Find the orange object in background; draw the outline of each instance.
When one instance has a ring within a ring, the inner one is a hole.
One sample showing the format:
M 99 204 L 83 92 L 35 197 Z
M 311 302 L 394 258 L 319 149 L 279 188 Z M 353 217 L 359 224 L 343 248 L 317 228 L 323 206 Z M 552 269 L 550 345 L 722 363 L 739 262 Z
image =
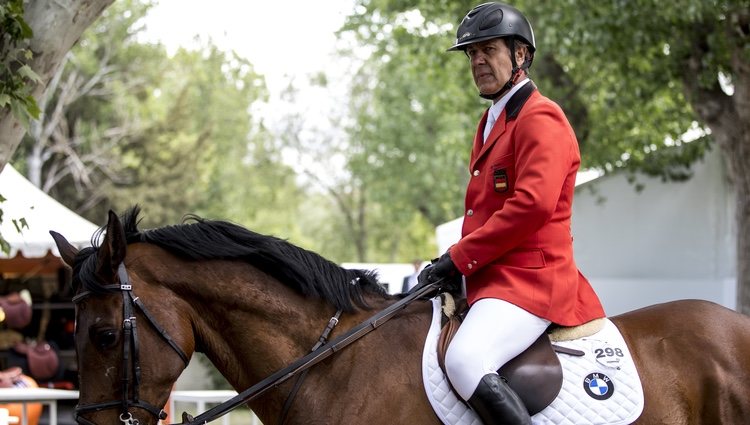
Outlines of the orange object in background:
M 5 388 L 37 388 L 38 386 L 35 380 L 28 376 L 23 374 L 19 367 L 13 367 L 0 372 L 0 387 Z M 43 407 L 41 403 L 26 403 L 27 423 L 30 425 L 38 425 Z M 18 417 L 19 421 L 23 414 L 23 403 L 10 403 L 8 404 L 0 404 L 0 408 L 8 409 L 9 416 Z
M 172 423 L 176 422 L 176 420 L 172 420 L 171 404 L 172 396 L 171 398 L 171 394 L 163 408 L 163 409 L 167 414 L 167 418 L 163 421 L 159 421 L 160 424 L 165 424 Z M 174 391 L 175 385 L 172 386 L 172 391 Z

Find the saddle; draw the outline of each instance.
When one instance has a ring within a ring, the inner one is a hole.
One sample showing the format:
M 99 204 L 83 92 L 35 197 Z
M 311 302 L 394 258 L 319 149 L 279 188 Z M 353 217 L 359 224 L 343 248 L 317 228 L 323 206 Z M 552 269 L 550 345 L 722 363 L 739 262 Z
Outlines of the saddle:
M 559 346 L 552 344 L 550 336 L 546 333 L 540 336 L 530 347 L 500 368 L 498 373 L 520 397 L 531 415 L 538 413 L 552 403 L 559 394 L 563 384 L 563 373 L 561 364 L 556 352 L 577 356 L 584 356 L 584 352 Z M 444 358 L 447 348 L 461 324 L 463 319 L 468 311 L 468 305 L 464 299 L 455 304 L 455 312 L 443 312 L 443 325 L 438 339 L 437 356 L 440 367 L 445 374 Z M 444 300 L 444 304 L 451 305 L 451 310 L 453 302 Z
M 29 374 L 34 378 L 41 381 L 45 381 L 53 379 L 58 375 L 60 365 L 59 358 L 56 351 L 50 344 L 43 341 L 39 342 L 35 341 L 30 343 L 20 342 L 13 347 L 13 351 L 17 354 L 17 364 L 20 368 L 28 370 Z
M 19 367 L 11 367 L 4 370 L 0 370 L 0 388 L 8 388 L 16 386 L 16 383 L 21 380 L 22 374 L 22 369 Z
M 8 328 L 19 330 L 24 328 L 30 323 L 32 316 L 32 309 L 29 295 L 14 292 L 4 296 L 0 296 L 0 309 L 4 314 L 4 322 Z

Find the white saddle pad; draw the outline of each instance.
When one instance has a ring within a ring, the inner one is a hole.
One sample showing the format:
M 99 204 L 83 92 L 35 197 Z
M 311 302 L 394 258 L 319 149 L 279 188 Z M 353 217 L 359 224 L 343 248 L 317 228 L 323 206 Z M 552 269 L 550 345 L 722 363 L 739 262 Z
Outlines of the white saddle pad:
M 554 342 L 558 345 L 583 351 L 585 356 L 558 355 L 563 368 L 563 384 L 560 393 L 551 405 L 532 417 L 532 424 L 537 425 L 563 424 L 568 425 L 621 425 L 633 423 L 640 415 L 643 409 L 644 401 L 642 386 L 627 346 L 619 331 L 608 318 L 602 330 L 591 336 L 569 341 Z M 442 422 L 447 425 L 481 425 L 481 421 L 467 405 L 451 390 L 447 378 L 440 369 L 437 358 L 437 343 L 440 332 L 441 312 L 441 300 L 437 296 L 433 301 L 433 320 L 425 342 L 422 367 L 425 390 L 434 410 Z

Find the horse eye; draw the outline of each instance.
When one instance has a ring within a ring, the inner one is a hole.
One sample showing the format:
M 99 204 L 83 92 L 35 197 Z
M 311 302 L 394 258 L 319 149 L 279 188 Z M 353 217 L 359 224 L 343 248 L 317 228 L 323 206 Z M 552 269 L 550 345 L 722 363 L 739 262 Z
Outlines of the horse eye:
M 92 332 L 92 339 L 97 348 L 101 350 L 109 349 L 114 346 L 117 342 L 118 338 L 118 334 L 116 330 L 112 329 L 104 329 L 96 332 Z

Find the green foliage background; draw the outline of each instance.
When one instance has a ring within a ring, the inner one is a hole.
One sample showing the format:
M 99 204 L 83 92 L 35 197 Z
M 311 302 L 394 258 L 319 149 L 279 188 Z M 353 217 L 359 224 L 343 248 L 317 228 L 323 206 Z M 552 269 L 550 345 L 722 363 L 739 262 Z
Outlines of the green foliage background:
M 29 121 L 38 117 L 40 111 L 31 93 L 32 83 L 36 83 L 40 78 L 27 64 L 33 53 L 26 47 L 26 41 L 33 36 L 33 32 L 23 18 L 23 0 L 9 0 L 0 4 L 0 59 L 0 108 L 10 108 L 14 114 L 24 125 L 28 126 Z
M 168 55 L 164 47 L 138 41 L 139 21 L 150 5 L 131 0 L 114 3 L 74 48 L 65 72 L 93 76 L 105 57 L 112 68 L 95 92 L 67 106 L 66 116 L 75 126 L 76 149 L 93 152 L 107 130 L 128 128 L 127 137 L 111 149 L 112 165 L 94 171 L 95 185 L 83 189 L 70 178 L 54 186 L 51 193 L 93 221 L 100 222 L 107 208 L 121 210 L 135 203 L 143 204 L 145 225 L 173 224 L 187 213 L 227 219 L 289 239 L 336 261 L 402 261 L 435 257 L 434 226 L 461 215 L 469 145 L 479 117 L 488 104 L 477 96 L 465 57 L 446 50 L 454 40 L 455 26 L 474 3 L 466 1 L 358 0 L 340 35 L 354 40 L 340 55 L 360 64 L 352 80 L 345 116 L 336 120 L 345 134 L 343 142 L 323 133 L 303 141 L 299 136 L 305 129 L 305 116 L 291 116 L 283 134 L 272 132 L 251 106 L 268 98 L 264 80 L 247 60 L 205 41 L 200 48 Z M 718 99 L 729 97 L 716 76 L 723 75 L 730 86 L 737 75 L 737 62 L 748 64 L 747 1 L 677 1 L 561 0 L 546 3 L 520 0 L 513 4 L 525 12 L 535 28 L 538 52 L 531 72 L 541 91 L 562 105 L 580 138 L 584 167 L 631 173 L 642 171 L 669 179 L 689 178 L 691 164 L 709 150 L 715 125 L 694 109 L 696 96 L 710 93 Z M 344 170 L 329 182 L 316 181 L 283 159 L 288 150 L 310 151 L 312 146 L 318 158 L 344 155 Z M 30 153 L 21 146 L 21 159 Z M 684 137 L 691 130 L 690 144 Z

